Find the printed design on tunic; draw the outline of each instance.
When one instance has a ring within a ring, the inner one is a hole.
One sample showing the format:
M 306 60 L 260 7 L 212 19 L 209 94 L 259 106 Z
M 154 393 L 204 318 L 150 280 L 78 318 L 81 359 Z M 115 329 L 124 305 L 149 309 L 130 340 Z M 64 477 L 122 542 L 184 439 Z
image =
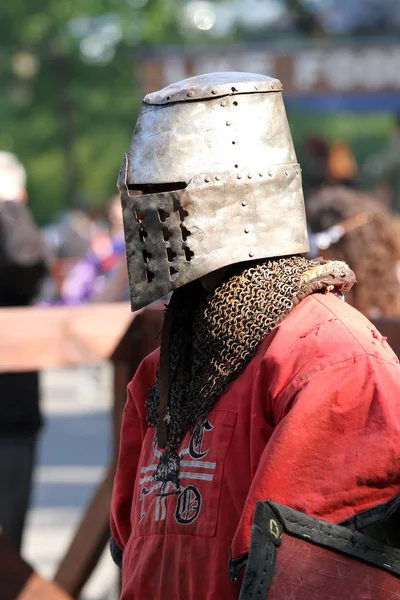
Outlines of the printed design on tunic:
M 201 494 L 197 487 L 193 485 L 188 485 L 181 493 L 178 498 L 175 514 L 175 518 L 178 523 L 185 525 L 192 523 L 199 516 L 201 509 Z
M 212 482 L 217 463 L 204 460 L 210 450 L 204 439 L 205 434 L 213 430 L 213 426 L 207 418 L 191 435 L 188 445 L 179 452 L 180 464 L 180 481 L 188 482 L 185 488 L 182 484 L 178 490 L 173 481 L 165 481 L 156 480 L 155 476 L 161 458 L 163 454 L 158 448 L 154 437 L 152 456 L 149 464 L 140 468 L 139 486 L 143 486 L 140 491 L 140 511 L 139 524 L 148 516 L 149 497 L 155 495 L 154 521 L 165 521 L 167 512 L 167 497 L 172 496 L 176 497 L 175 519 L 179 524 L 186 525 L 193 523 L 198 517 L 201 511 L 202 503 L 202 496 L 194 481 L 201 481 Z
M 198 429 L 197 427 L 190 439 L 189 446 L 189 454 L 193 459 L 198 460 L 203 458 L 209 453 L 210 449 L 203 451 L 202 447 L 204 438 L 204 433 L 212 430 L 213 428 L 207 418 Z

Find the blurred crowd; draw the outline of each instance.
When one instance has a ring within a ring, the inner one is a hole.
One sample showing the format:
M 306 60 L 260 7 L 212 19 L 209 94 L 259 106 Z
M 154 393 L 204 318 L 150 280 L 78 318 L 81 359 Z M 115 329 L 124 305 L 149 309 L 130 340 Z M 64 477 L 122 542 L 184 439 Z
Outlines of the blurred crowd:
M 11 199 L 6 206 L 18 213 L 12 225 L 15 235 L 20 231 L 20 248 L 26 235 L 34 231 L 40 240 L 41 254 L 43 261 L 37 285 L 28 300 L 20 296 L 6 300 L 3 304 L 7 305 L 35 303 L 41 305 L 76 305 L 89 302 L 116 301 L 129 300 L 129 294 L 125 254 L 125 247 L 122 214 L 119 196 L 115 195 L 97 209 L 76 209 L 65 211 L 55 222 L 48 225 L 41 230 L 34 224 L 27 202 L 28 198 L 25 185 L 26 175 L 23 167 L 15 156 L 6 152 L 0 152 L 0 194 Z M 22 190 L 17 194 L 9 184 L 5 188 L 5 169 L 9 178 L 21 179 L 14 187 Z M 0 224 L 8 230 L 9 226 L 5 211 L 3 208 Z M 5 245 L 7 245 L 6 231 L 3 232 Z M 11 277 L 10 273 L 4 278 L 5 283 Z M 31 230 L 27 231 L 28 220 Z
M 99 211 L 92 213 L 87 210 L 72 210 L 62 215 L 58 221 L 44 228 L 43 234 L 48 250 L 49 273 L 42 286 L 39 299 L 41 303 L 73 305 L 90 302 L 111 301 L 120 301 L 129 299 L 122 214 L 119 196 L 115 195 Z
M 0 307 L 17 307 L 37 304 L 45 306 L 56 305 L 73 305 L 90 302 L 127 300 L 129 296 L 121 209 L 119 197 L 114 195 L 98 214 L 80 210 L 68 211 L 55 223 L 41 231 L 34 221 L 28 206 L 27 177 L 25 169 L 16 156 L 8 152 L 0 152 Z M 21 547 L 24 524 L 29 504 L 38 438 L 42 422 L 40 396 L 39 373 L 29 372 L 0 372 L 0 521 L 3 535 L 18 551 Z
M 371 319 L 400 316 L 400 118 L 396 116 L 392 135 L 385 150 L 373 157 L 375 168 L 374 180 L 370 190 L 366 193 L 362 174 L 350 146 L 342 141 L 329 142 L 319 136 L 311 136 L 305 141 L 306 151 L 306 160 L 303 166 L 306 175 L 307 187 L 305 196 L 310 238 L 310 256 L 341 260 L 349 264 L 356 274 L 357 284 L 345 299 Z

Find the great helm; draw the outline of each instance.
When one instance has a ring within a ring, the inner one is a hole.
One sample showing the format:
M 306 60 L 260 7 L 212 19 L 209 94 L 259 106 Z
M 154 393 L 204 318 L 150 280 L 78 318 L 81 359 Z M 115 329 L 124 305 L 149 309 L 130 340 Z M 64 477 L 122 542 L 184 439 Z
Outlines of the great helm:
M 254 259 L 303 253 L 309 250 L 300 172 L 283 103 L 281 81 L 253 73 L 228 72 L 207 74 L 187 79 L 150 94 L 144 98 L 128 154 L 124 157 L 118 182 L 122 200 L 132 309 L 137 310 L 177 288 L 224 266 Z M 142 195 L 133 195 L 129 190 L 137 190 Z

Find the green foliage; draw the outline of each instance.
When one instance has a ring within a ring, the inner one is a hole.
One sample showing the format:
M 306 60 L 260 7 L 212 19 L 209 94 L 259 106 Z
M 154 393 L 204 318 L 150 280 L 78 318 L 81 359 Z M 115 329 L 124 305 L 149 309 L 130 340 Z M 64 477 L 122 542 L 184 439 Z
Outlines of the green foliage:
M 46 223 L 62 209 L 83 204 L 103 202 L 114 191 L 122 153 L 128 148 L 141 94 L 137 87 L 135 75 L 135 58 L 139 47 L 147 44 L 176 42 L 180 40 L 176 20 L 179 0 L 31 0 L 14 0 L 0 4 L 0 80 L 2 92 L 0 99 L 0 149 L 15 152 L 27 167 L 30 203 L 39 222 Z M 101 52 L 101 43 L 106 50 Z

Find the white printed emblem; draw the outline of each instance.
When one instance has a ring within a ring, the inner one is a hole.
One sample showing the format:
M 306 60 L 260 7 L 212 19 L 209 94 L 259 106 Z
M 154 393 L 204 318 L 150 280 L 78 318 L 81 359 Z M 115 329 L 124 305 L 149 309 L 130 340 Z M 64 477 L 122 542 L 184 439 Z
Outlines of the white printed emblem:
M 142 486 L 140 492 L 140 512 L 139 523 L 150 516 L 148 512 L 149 499 L 155 494 L 156 498 L 153 519 L 157 521 L 165 521 L 167 512 L 167 501 L 175 500 L 176 504 L 174 515 L 176 522 L 182 525 L 189 525 L 197 519 L 201 511 L 202 503 L 202 496 L 195 482 L 200 481 L 212 482 L 217 463 L 204 460 L 211 448 L 205 448 L 205 433 L 212 431 L 213 427 L 207 418 L 199 429 L 193 433 L 189 440 L 188 445 L 179 452 L 180 460 L 180 470 L 179 477 L 181 484 L 181 489 L 177 492 L 174 483 L 155 481 L 154 478 L 162 453 L 153 443 L 153 451 L 151 460 L 149 464 L 140 468 L 139 486 Z M 161 486 L 163 489 L 161 494 Z

